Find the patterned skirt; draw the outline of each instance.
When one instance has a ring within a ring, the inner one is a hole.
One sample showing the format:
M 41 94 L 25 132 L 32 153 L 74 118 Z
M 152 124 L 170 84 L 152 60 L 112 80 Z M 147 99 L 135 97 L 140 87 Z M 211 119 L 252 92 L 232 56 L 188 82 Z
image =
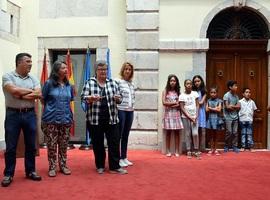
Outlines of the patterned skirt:
M 171 108 L 167 108 L 164 110 L 164 114 L 162 122 L 162 128 L 168 130 L 174 130 L 183 129 L 183 126 L 181 118 L 181 114 L 179 110 L 177 109 Z

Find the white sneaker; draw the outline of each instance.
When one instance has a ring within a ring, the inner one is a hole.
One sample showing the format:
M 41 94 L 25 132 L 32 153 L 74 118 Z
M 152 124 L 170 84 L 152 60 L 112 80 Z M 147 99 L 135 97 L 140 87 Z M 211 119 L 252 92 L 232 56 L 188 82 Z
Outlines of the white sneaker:
M 129 166 L 132 166 L 134 164 L 131 162 L 126 158 L 122 160 L 125 161 L 123 162 Z
M 123 160 L 125 159 L 120 159 L 119 162 L 120 167 L 127 167 L 129 165 Z

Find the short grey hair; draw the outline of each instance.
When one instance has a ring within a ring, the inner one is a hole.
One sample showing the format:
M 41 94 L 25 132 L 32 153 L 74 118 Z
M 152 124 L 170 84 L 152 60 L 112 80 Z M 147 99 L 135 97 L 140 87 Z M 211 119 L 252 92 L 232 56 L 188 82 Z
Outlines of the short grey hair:
M 100 60 L 96 61 L 96 62 L 94 66 L 95 73 L 97 70 L 98 66 L 107 66 L 107 64 L 105 60 Z

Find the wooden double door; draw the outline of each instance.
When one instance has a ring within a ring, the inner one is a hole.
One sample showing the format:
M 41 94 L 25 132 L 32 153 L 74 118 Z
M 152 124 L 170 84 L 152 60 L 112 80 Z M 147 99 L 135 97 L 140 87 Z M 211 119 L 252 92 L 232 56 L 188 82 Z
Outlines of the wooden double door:
M 267 68 L 267 55 L 266 51 L 267 45 L 267 41 L 263 40 L 259 41 L 240 41 L 210 40 L 210 49 L 207 53 L 206 80 L 208 91 L 211 86 L 218 85 L 218 90 L 219 98 L 223 99 L 223 95 L 228 91 L 226 84 L 228 80 L 236 80 L 238 85 L 238 95 L 241 100 L 242 96 L 242 88 L 247 87 L 251 88 L 252 97 L 258 108 L 258 112 L 256 112 L 254 119 L 254 134 L 255 148 L 267 148 L 267 105 L 268 85 L 267 76 L 268 72 Z M 224 144 L 224 131 L 221 131 L 218 135 L 218 147 L 222 148 Z M 239 138 L 239 144 L 240 142 L 240 136 Z

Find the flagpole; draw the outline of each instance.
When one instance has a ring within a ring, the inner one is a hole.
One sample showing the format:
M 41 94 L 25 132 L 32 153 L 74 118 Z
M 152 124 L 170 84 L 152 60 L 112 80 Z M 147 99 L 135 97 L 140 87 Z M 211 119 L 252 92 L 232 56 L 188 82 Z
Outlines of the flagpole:
M 66 58 L 66 62 L 68 66 L 68 77 L 69 81 L 72 80 L 70 81 L 74 82 L 73 77 L 73 75 L 72 62 L 70 53 L 70 49 L 68 47 L 68 50 Z M 67 148 L 69 150 L 75 149 L 75 148 L 74 144 L 69 141 L 71 140 L 69 140 Z M 73 122 L 71 129 L 69 130 L 74 131 L 74 124 Z M 73 117 L 74 115 L 74 110 L 72 111 L 73 113 Z M 76 83 L 74 83 L 72 83 L 74 84 Z
M 40 81 L 42 85 L 42 88 L 45 82 L 48 78 L 47 60 L 46 57 L 46 47 L 44 47 L 44 52 L 43 63 L 41 75 L 41 79 Z M 42 149 L 47 149 L 47 145 L 44 133 L 43 134 L 43 142 L 38 146 Z M 41 121 L 41 117 L 43 110 L 43 106 L 42 104 L 40 109 L 40 106 L 38 110 L 38 115 L 39 115 L 38 117 Z M 41 103 L 39 100 L 38 104 L 40 105 Z
M 90 78 L 91 72 L 91 54 L 89 46 L 89 44 L 87 49 L 85 61 L 84 78 L 84 82 L 88 80 Z M 92 149 L 92 145 L 90 143 L 90 136 L 89 129 L 87 121 L 86 122 L 86 134 L 85 132 L 86 139 L 85 144 L 83 144 L 78 148 L 81 150 L 88 150 Z M 87 103 L 83 102 L 82 101 L 81 105 L 84 112 L 87 112 L 88 108 L 88 107 Z

